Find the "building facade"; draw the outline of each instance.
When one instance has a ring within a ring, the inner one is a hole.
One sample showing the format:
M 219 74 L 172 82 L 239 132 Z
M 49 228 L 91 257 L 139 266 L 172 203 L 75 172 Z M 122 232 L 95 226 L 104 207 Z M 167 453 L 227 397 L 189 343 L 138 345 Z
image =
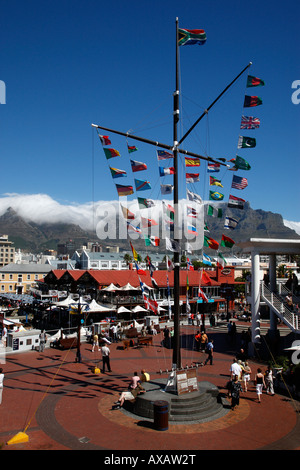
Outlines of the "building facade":
M 8 240 L 8 235 L 4 235 L 0 236 L 0 267 L 2 267 L 11 263 L 15 263 L 15 249 L 12 242 Z
M 30 288 L 35 286 L 36 282 L 40 279 L 42 279 L 54 268 L 48 264 L 16 264 L 12 263 L 0 268 L 0 294 L 11 293 L 20 294 L 24 294 L 29 292 Z

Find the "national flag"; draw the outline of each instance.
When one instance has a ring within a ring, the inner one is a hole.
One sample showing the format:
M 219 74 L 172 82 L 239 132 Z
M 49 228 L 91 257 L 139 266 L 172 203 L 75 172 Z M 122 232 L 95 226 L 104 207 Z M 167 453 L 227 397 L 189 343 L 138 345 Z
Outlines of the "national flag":
M 155 206 L 154 200 L 145 198 L 138 197 L 137 199 L 138 199 L 139 208 L 149 208 Z
M 126 185 L 122 185 L 116 184 L 116 188 L 119 196 L 123 196 L 130 195 L 134 193 L 133 188 L 132 186 Z
M 175 156 L 171 153 L 163 150 L 157 150 L 157 159 L 159 160 L 163 160 L 172 158 Z
M 185 166 L 188 167 L 195 167 L 200 166 L 200 159 L 196 157 L 195 158 L 191 157 L 185 157 Z
M 172 261 L 170 260 L 168 256 L 166 256 L 166 260 L 167 270 L 170 271 L 174 269 L 174 265 Z
M 131 231 L 136 232 L 134 233 L 139 233 L 141 234 L 142 232 L 139 226 L 134 226 L 132 223 L 128 222 L 127 223 L 127 228 L 128 232 Z
M 223 246 L 229 248 L 231 248 L 235 243 L 232 239 L 228 237 L 223 234 L 222 233 L 221 246 Z
M 239 156 L 236 156 L 234 163 L 235 169 L 248 170 L 252 169 L 251 168 L 250 164 L 243 158 Z
M 210 186 L 214 185 L 222 187 L 224 186 L 222 185 L 220 180 L 212 176 L 209 176 Z
M 238 222 L 237 220 L 231 217 L 227 216 L 226 216 L 224 224 L 224 228 L 229 229 L 235 229 L 236 225 L 237 227 Z
M 188 45 L 201 45 L 205 44 L 206 40 L 206 34 L 204 30 L 202 29 L 192 29 L 194 30 L 178 28 L 178 44 L 179 46 Z
M 175 170 L 174 167 L 165 168 L 161 167 L 159 167 L 159 175 L 162 177 L 167 175 L 171 175 L 175 174 Z
M 187 215 L 188 217 L 197 218 L 198 213 L 197 212 L 193 207 L 189 206 L 187 206 Z
M 216 208 L 210 205 L 208 205 L 208 209 L 207 214 L 211 216 L 218 217 L 216 218 L 221 218 L 223 215 L 223 210 L 220 208 Z
M 134 261 L 138 262 L 136 261 L 139 261 L 140 258 L 138 254 L 132 244 L 130 240 L 130 244 L 134 260 Z
M 187 196 L 188 200 L 196 202 L 201 204 L 202 202 L 202 200 L 200 196 L 195 193 L 191 192 L 192 191 L 187 190 Z
M 204 225 L 204 231 L 210 232 L 210 231 L 206 223 Z
M 239 136 L 238 143 L 238 147 L 236 148 L 252 148 L 256 146 L 256 139 L 254 138 L 242 136 Z
M 147 170 L 147 165 L 145 163 L 133 160 L 130 160 L 131 164 L 131 166 L 132 172 L 136 172 L 140 171 Z
M 167 237 L 165 238 L 166 242 L 166 249 L 169 251 L 178 252 L 179 254 L 180 250 L 180 243 L 175 240 Z
M 216 163 L 208 163 L 207 170 L 208 173 L 215 172 L 219 172 L 220 170 L 220 164 Z
M 141 222 L 142 228 L 147 228 L 153 226 L 158 225 L 158 224 L 155 220 L 142 217 L 141 218 Z
M 217 266 L 223 268 L 227 263 L 226 259 L 224 257 L 221 252 L 219 252 L 217 253 L 218 257 L 217 262 Z
M 100 135 L 98 132 L 98 136 L 103 146 L 104 145 L 111 145 L 111 142 L 108 136 L 106 136 Z
M 197 229 L 193 226 L 187 226 L 187 229 L 188 233 L 193 235 L 198 236 L 198 234 Z
M 137 262 L 135 263 L 136 269 L 136 271 L 138 275 L 147 275 L 146 271 L 140 268 Z
M 162 195 L 166 195 L 171 194 L 174 188 L 174 186 L 170 184 L 162 184 L 160 185 L 161 187 L 161 193 Z
M 165 220 L 164 223 L 165 223 L 165 227 L 166 229 L 174 232 L 174 222 L 170 220 Z
M 228 207 L 233 208 L 239 209 L 243 209 L 245 201 L 245 200 L 242 199 L 234 196 L 232 195 L 229 196 Z
M 203 283 L 207 285 L 212 285 L 212 282 L 210 277 L 206 271 L 202 270 L 201 275 L 200 281 L 201 285 Z
M 209 191 L 209 199 L 211 200 L 215 200 L 219 201 L 223 200 L 224 196 L 225 195 L 216 191 Z
M 244 101 L 244 107 L 254 107 L 258 106 L 262 104 L 262 100 L 260 97 L 256 96 L 250 96 L 246 95 Z
M 128 152 L 130 153 L 134 152 L 138 150 L 136 146 L 129 146 L 127 143 Z
M 188 257 L 187 260 L 187 269 L 190 271 L 194 271 L 194 267 L 192 263 Z M 187 277 L 187 281 L 188 283 L 188 279 Z
M 218 249 L 219 245 L 219 243 L 215 240 L 211 238 L 204 235 L 204 246 L 206 246 L 212 249 Z
M 235 189 L 241 190 L 247 187 L 248 185 L 248 183 L 247 178 L 243 177 L 238 177 L 240 176 L 233 175 L 232 183 L 231 187 Z
M 248 74 L 247 81 L 247 87 L 264 86 L 265 84 L 265 82 L 263 80 L 253 76 L 249 75 Z
M 134 179 L 135 183 L 136 191 L 141 191 L 151 189 L 151 185 L 149 181 L 143 180 Z
M 112 178 L 125 177 L 127 175 L 126 171 L 110 167 L 110 171 L 111 171 Z
M 166 204 L 163 200 L 163 204 L 164 210 L 167 216 L 172 220 L 174 220 L 175 216 L 175 211 L 173 207 L 169 204 Z
M 103 149 L 106 157 L 108 159 L 115 157 L 120 156 L 120 154 L 117 150 L 110 148 L 105 148 Z
M 254 129 L 259 128 L 260 124 L 260 119 L 252 116 L 244 116 L 243 114 L 241 121 L 240 129 Z
M 200 286 L 198 288 L 198 298 L 201 298 L 203 301 L 208 302 L 209 299 L 208 298 Z
M 208 266 L 212 266 L 212 261 L 211 257 L 210 257 L 204 253 L 203 254 L 202 259 L 202 263 L 208 265 Z
M 156 236 L 144 236 L 145 240 L 145 245 L 148 246 L 152 245 L 153 246 L 159 246 L 160 244 L 160 238 Z
M 120 204 L 124 218 L 129 220 L 133 220 L 135 218 L 135 214 L 130 211 L 129 210 L 129 209 L 125 207 Z
M 191 183 L 198 182 L 199 180 L 199 173 L 186 173 L 186 181 L 187 183 Z

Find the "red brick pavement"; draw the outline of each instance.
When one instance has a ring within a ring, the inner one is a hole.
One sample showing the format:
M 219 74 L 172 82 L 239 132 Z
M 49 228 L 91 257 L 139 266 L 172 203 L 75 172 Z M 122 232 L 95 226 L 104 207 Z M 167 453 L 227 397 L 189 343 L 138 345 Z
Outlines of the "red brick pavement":
M 83 343 L 81 347 L 82 363 L 75 362 L 76 350 L 60 351 L 50 348 L 41 353 L 33 351 L 11 354 L 3 366 L 5 375 L 3 399 L 0 409 L 0 442 L 4 450 L 171 450 L 249 450 L 262 449 L 287 450 L 300 449 L 300 425 L 299 404 L 290 398 L 277 394 L 273 397 L 263 394 L 262 403 L 257 403 L 255 390 L 253 385 L 242 396 L 239 408 L 221 418 L 205 423 L 170 425 L 167 431 L 156 431 L 151 423 L 141 418 L 133 418 L 118 410 L 112 410 L 112 405 L 121 391 L 127 388 L 128 382 L 134 371 L 139 371 L 144 367 L 150 372 L 151 378 L 160 377 L 159 370 L 164 370 L 172 364 L 171 351 L 161 347 L 160 343 L 162 334 L 155 336 L 153 346 L 123 350 L 116 344 L 110 345 L 112 373 L 96 375 L 91 368 L 101 360 L 99 351 L 92 353 L 90 344 Z M 226 353 L 226 334 L 209 332 L 215 339 L 215 349 L 214 364 L 197 368 L 198 381 L 206 380 L 220 387 L 220 392 L 225 392 L 225 385 L 229 378 L 229 368 L 232 361 L 232 354 Z M 204 359 L 205 355 L 184 347 L 181 352 L 183 365 Z M 25 431 L 29 438 L 28 442 L 8 445 L 8 441 L 20 431 Z M 257 365 L 250 361 L 254 375 Z

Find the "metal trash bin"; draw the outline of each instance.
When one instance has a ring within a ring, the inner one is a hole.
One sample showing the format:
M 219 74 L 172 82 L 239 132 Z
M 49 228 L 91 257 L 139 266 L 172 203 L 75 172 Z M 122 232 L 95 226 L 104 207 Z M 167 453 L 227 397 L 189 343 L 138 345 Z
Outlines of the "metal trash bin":
M 154 409 L 154 428 L 160 431 L 168 430 L 169 405 L 167 401 L 160 400 L 156 400 L 153 405 Z

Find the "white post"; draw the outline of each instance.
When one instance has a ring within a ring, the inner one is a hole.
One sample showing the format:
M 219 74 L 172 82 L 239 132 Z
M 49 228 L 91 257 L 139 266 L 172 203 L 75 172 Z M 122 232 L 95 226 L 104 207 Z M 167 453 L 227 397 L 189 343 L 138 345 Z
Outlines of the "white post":
M 259 266 L 260 268 L 259 259 L 259 253 L 254 252 L 251 254 L 252 260 L 252 270 L 251 283 L 252 289 L 251 287 L 252 299 L 251 303 L 252 305 L 252 343 L 260 343 L 260 313 L 259 309 L 260 303 L 260 289 Z

